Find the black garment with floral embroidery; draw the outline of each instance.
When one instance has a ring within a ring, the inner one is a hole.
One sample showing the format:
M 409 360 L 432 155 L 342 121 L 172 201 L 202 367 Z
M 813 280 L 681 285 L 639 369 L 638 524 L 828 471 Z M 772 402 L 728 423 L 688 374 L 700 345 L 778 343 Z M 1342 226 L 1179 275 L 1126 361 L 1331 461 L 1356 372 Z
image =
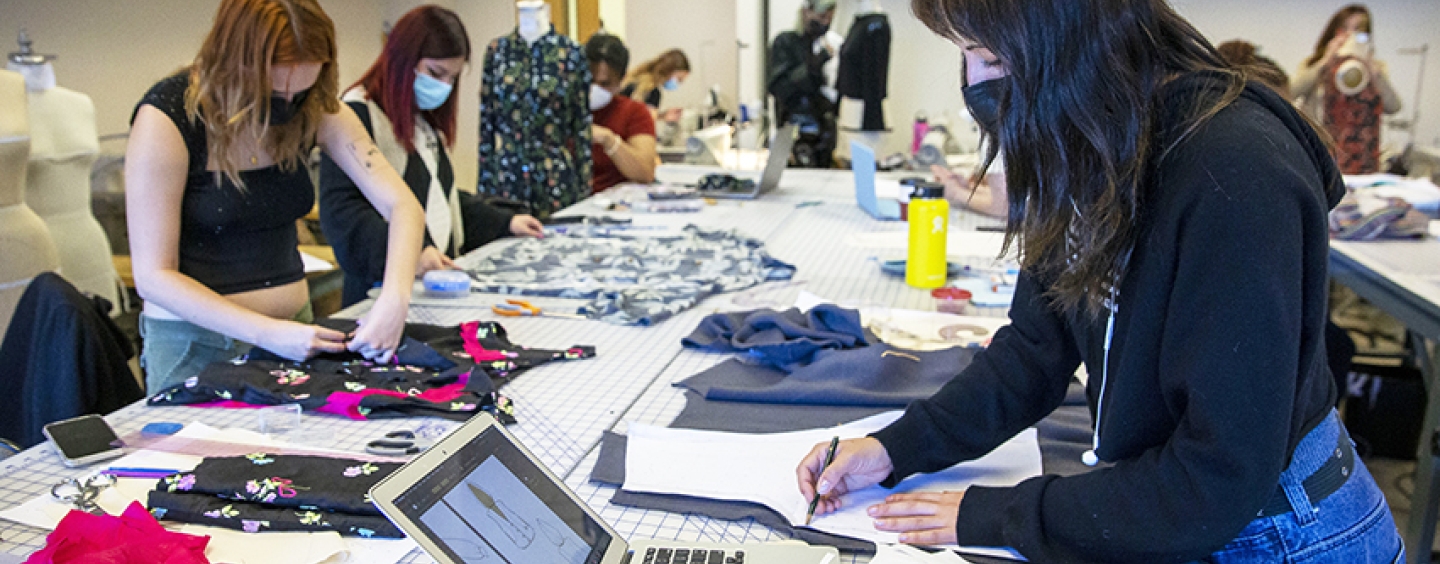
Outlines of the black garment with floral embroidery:
M 434 416 L 463 421 L 484 410 L 506 424 L 514 421 L 514 409 L 509 400 L 496 393 L 496 388 L 529 368 L 557 360 L 577 360 L 595 356 L 594 346 L 574 346 L 564 350 L 532 349 L 511 343 L 503 326 L 493 322 L 470 322 L 458 328 L 407 324 L 405 340 L 396 355 L 396 365 L 379 365 L 353 353 L 323 354 L 305 362 L 288 361 L 262 349 L 252 350 L 243 361 L 211 363 L 197 375 L 148 398 L 149 405 L 183 405 L 230 401 L 254 405 L 298 404 L 304 409 L 362 419 Z M 347 320 L 320 320 L 319 324 L 345 332 L 354 330 L 355 322 Z
M 148 500 L 150 512 L 160 519 L 219 526 L 251 532 L 266 530 L 336 530 L 344 534 L 359 536 L 402 537 L 401 533 L 388 523 L 369 498 L 369 489 L 398 468 L 402 464 L 314 456 L 255 453 L 241 457 L 207 457 L 192 471 L 179 473 L 160 480 Z
M 589 91 L 592 76 L 582 49 L 573 40 L 555 33 L 553 29 L 529 45 L 517 32 L 491 41 L 485 53 L 480 99 L 478 193 L 528 203 L 533 214 L 541 219 L 589 195 L 592 169 Z

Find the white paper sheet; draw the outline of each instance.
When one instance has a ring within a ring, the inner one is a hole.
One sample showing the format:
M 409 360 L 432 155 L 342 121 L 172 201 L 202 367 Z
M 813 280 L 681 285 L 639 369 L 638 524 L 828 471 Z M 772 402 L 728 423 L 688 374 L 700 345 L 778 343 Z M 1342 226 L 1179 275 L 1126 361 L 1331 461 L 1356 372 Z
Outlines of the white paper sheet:
M 929 553 L 907 545 L 877 545 L 877 551 L 870 561 L 870 564 L 968 564 L 968 561 L 951 551 L 942 551 L 934 553 Z
M 247 533 L 222 528 L 185 524 L 180 530 L 185 533 L 212 537 L 206 549 L 206 557 L 213 562 L 284 564 L 344 563 L 349 564 L 394 564 L 418 545 L 408 539 L 364 539 L 344 537 L 334 532 L 302 533 Z M 52 531 L 73 506 L 55 500 L 46 493 L 17 506 L 0 512 L 0 518 Z M 114 487 L 106 488 L 97 499 L 97 504 L 109 514 L 118 515 L 134 500 L 144 505 L 157 480 L 149 479 L 120 478 Z M 219 429 L 197 422 L 188 425 L 178 433 L 178 437 L 264 446 L 284 446 L 282 442 L 271 439 L 262 434 L 242 429 Z M 167 452 L 141 450 L 115 460 L 105 466 L 163 468 L 189 471 L 199 464 L 201 457 Z
M 809 500 L 802 498 L 795 480 L 794 468 L 815 444 L 826 443 L 833 437 L 857 438 L 880 429 L 897 419 L 902 412 L 894 410 L 837 427 L 776 434 L 748 434 L 674 429 L 634 424 L 629 426 L 624 490 L 760 503 L 780 513 L 791 523 L 803 523 Z M 848 494 L 842 499 L 844 510 L 814 518 L 812 528 L 834 534 L 891 544 L 899 542 L 897 533 L 877 531 L 864 510 L 892 493 L 963 490 L 973 485 L 1010 486 L 1043 472 L 1036 431 L 1028 428 L 983 458 L 932 474 L 911 476 L 891 491 L 877 486 Z
M 305 273 L 324 272 L 335 270 L 335 265 L 326 260 L 304 252 L 300 252 Z

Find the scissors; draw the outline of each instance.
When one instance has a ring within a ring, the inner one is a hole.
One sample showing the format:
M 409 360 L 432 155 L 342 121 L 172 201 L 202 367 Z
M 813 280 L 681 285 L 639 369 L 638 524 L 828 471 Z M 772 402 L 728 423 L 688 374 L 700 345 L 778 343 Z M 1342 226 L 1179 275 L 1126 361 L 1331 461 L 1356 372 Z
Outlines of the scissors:
M 417 454 L 432 446 L 433 442 L 418 435 L 414 432 L 409 430 L 400 430 L 387 433 L 382 438 L 371 441 L 366 445 L 365 449 L 368 453 L 383 456 L 403 456 Z
M 525 300 L 508 299 L 505 304 L 497 304 L 492 307 L 492 311 L 499 315 L 509 317 L 536 317 L 541 316 L 558 317 L 574 319 L 589 319 L 583 316 L 575 314 L 551 313 L 544 312 L 541 308 L 535 306 Z
M 56 484 L 51 489 L 51 495 L 56 499 L 63 502 L 72 504 L 76 509 L 97 515 L 107 515 L 96 502 L 102 490 L 115 484 L 117 478 L 108 474 L 96 474 L 82 481 L 74 478 L 67 479 Z

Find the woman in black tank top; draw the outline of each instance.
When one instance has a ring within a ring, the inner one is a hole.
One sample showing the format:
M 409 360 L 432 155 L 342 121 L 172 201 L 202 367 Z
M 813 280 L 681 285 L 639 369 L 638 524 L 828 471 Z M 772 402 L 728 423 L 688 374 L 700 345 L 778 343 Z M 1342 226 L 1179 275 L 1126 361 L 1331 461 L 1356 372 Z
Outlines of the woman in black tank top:
M 223 0 L 212 29 L 192 66 L 152 87 L 135 111 L 126 159 L 127 197 L 133 267 L 138 291 L 147 303 L 142 328 L 147 330 L 144 363 L 151 392 L 182 382 L 209 361 L 223 360 L 249 343 L 299 361 L 321 352 L 355 351 L 387 363 L 400 341 L 422 239 L 423 213 L 413 194 L 377 150 L 354 112 L 339 102 L 333 24 L 315 0 Z M 389 223 L 384 289 L 352 336 L 309 324 L 307 295 L 293 222 L 310 211 L 315 195 L 305 167 L 310 152 L 317 144 L 350 176 Z M 259 68 L 246 61 L 270 61 Z

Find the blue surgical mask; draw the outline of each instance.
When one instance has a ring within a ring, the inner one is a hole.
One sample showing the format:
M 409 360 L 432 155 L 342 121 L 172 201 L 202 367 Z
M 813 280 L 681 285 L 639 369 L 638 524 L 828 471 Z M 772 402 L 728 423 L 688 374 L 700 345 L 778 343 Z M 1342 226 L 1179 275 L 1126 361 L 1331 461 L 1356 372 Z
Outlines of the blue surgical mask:
M 665 82 L 662 86 L 664 90 L 669 91 L 673 91 L 677 90 L 680 86 L 680 82 L 676 77 L 672 77 Z
M 424 73 L 417 72 L 414 84 L 415 102 L 420 109 L 426 111 L 434 110 L 444 104 L 452 92 L 453 86 L 447 82 L 439 80 Z

